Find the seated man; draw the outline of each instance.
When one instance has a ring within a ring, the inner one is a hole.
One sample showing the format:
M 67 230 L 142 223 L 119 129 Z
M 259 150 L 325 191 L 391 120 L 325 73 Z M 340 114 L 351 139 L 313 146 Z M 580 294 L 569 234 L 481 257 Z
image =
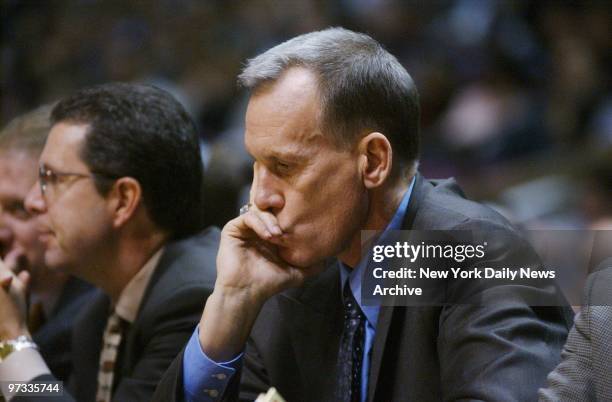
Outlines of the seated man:
M 47 269 L 44 263 L 44 247 L 38 238 L 36 217 L 27 212 L 24 204 L 27 193 L 37 180 L 38 160 L 50 128 L 50 116 L 51 106 L 44 106 L 12 120 L 0 133 L 0 255 L 9 269 L 16 273 L 24 269 L 30 274 L 30 305 L 28 317 L 28 328 L 54 376 L 67 382 L 72 366 L 70 350 L 72 326 L 76 315 L 91 296 L 93 288 L 88 284 L 72 276 L 60 271 Z
M 125 84 L 108 84 L 79 91 L 60 101 L 51 113 L 52 127 L 40 158 L 39 185 L 32 188 L 26 200 L 27 211 L 39 218 L 39 235 L 45 246 L 45 263 L 49 268 L 65 270 L 101 288 L 91 303 L 85 306 L 75 326 L 72 349 L 74 369 L 70 382 L 70 395 L 66 391 L 60 400 L 97 401 L 148 401 L 163 373 L 180 350 L 197 323 L 202 306 L 212 290 L 215 278 L 214 260 L 217 249 L 219 233 L 211 228 L 200 233 L 202 164 L 194 125 L 181 105 L 169 94 L 155 87 Z M 29 340 L 24 318 L 18 306 L 23 305 L 24 275 L 7 280 L 8 273 L 5 268 L 0 274 L 9 290 L 0 290 L 0 340 L 4 345 L 0 365 L 0 381 L 41 381 L 53 379 L 44 361 Z M 18 395 L 14 400 L 29 400 Z
M 154 396 L 155 401 L 253 400 L 272 385 L 289 401 L 405 401 L 476 400 L 519 401 L 534 400 L 548 372 L 557 363 L 569 326 L 562 307 L 532 307 L 520 297 L 484 306 L 466 304 L 401 307 L 363 304 L 361 299 L 362 277 L 366 259 L 361 249 L 361 230 L 496 230 L 515 237 L 519 236 L 502 216 L 483 206 L 465 199 L 454 180 L 429 181 L 417 173 L 419 117 L 419 100 L 413 80 L 397 60 L 369 36 L 337 28 L 302 35 L 277 46 L 249 61 L 238 80 L 252 92 L 246 113 L 245 144 L 255 163 L 250 206 L 223 228 L 217 263 L 217 282 L 203 312 L 201 323 L 184 350 L 165 375 Z M 513 243 L 489 256 L 494 259 L 509 255 L 529 263 Z M 335 255 L 341 261 L 321 272 L 321 262 Z M 544 290 L 528 287 L 529 294 L 541 295 Z

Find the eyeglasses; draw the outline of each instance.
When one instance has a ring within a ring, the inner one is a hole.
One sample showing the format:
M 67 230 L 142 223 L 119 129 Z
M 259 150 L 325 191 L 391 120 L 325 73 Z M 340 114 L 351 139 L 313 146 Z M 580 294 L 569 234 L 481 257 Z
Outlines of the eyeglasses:
M 47 196 L 50 189 L 66 178 L 73 177 L 78 178 L 92 178 L 96 176 L 101 176 L 108 179 L 116 179 L 116 177 L 108 174 L 93 172 L 90 174 L 66 172 L 61 172 L 55 171 L 49 168 L 44 165 L 40 165 L 38 175 L 39 183 L 42 195 Z

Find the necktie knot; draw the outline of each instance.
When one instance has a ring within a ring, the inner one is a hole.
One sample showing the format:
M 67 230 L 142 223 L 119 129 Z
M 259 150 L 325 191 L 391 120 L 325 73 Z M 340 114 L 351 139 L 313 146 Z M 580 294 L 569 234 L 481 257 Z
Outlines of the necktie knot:
M 364 316 L 355 298 L 354 297 L 348 281 L 346 282 L 343 293 L 345 317 L 345 323 L 359 324 L 358 320 L 364 320 Z M 352 322 L 357 321 L 358 322 Z

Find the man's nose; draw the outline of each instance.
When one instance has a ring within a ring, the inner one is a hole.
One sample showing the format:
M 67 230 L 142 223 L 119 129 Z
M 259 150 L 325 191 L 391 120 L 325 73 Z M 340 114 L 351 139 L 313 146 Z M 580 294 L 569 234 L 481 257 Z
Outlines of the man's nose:
M 42 194 L 39 182 L 37 181 L 32 187 L 26 196 L 24 204 L 26 209 L 30 214 L 35 215 L 42 214 L 46 212 L 47 207 L 46 202 Z
M 284 206 L 284 197 L 275 177 L 265 168 L 261 168 L 256 171 L 254 175 L 252 200 L 259 209 L 263 211 L 276 212 L 280 211 Z

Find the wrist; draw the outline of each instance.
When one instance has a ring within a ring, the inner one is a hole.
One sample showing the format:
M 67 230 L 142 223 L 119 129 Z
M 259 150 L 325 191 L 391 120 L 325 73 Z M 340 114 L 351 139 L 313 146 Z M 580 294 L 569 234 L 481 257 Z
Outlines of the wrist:
M 251 287 L 239 287 L 231 285 L 225 285 L 216 283 L 212 295 L 218 300 L 242 307 L 243 306 L 261 306 L 267 298 L 264 294 L 255 290 Z
M 0 341 L 0 363 L 8 358 L 12 353 L 17 352 L 21 350 L 30 348 L 33 349 L 38 350 L 38 346 L 34 343 L 30 336 L 23 334 L 25 335 L 20 335 L 13 339 L 11 339 Z
M 199 341 L 203 351 L 212 361 L 226 361 L 230 360 L 242 352 L 254 322 L 260 312 L 263 301 L 251 294 L 248 290 L 242 289 L 216 287 L 207 301 L 200 324 Z
M 12 340 L 22 336 L 31 337 L 31 336 L 27 328 L 20 326 L 3 326 L 0 330 L 0 342 Z

